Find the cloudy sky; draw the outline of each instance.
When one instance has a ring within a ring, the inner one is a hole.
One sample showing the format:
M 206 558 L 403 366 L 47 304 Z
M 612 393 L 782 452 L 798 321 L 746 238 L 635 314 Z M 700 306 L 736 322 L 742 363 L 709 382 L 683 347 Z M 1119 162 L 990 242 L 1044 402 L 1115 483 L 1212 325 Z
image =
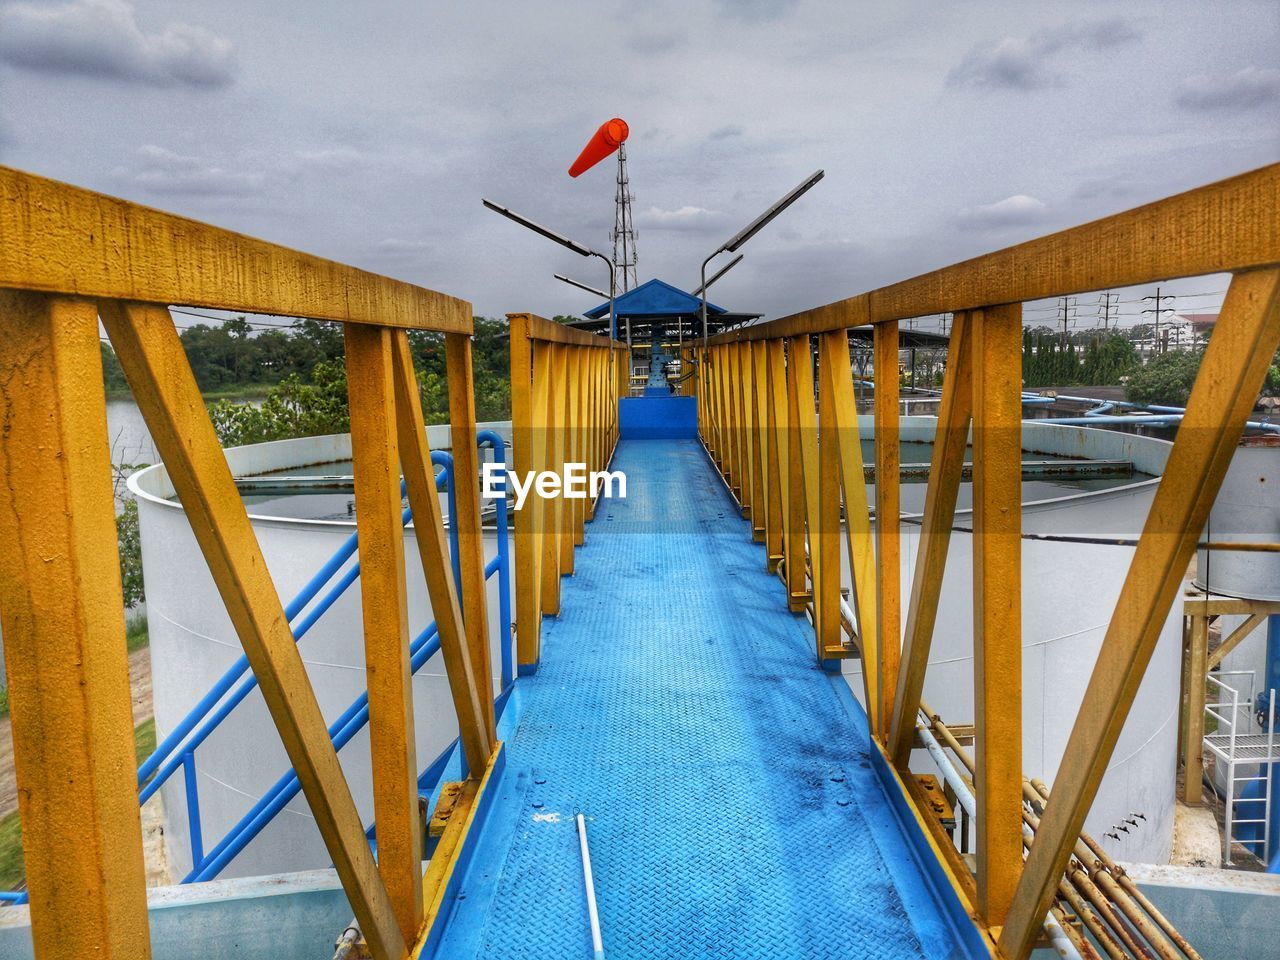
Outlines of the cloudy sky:
M 607 251 L 614 189 L 609 163 L 571 181 L 564 171 L 595 127 L 613 114 L 627 119 L 642 281 L 655 275 L 691 289 L 702 257 L 815 167 L 825 168 L 826 180 L 744 249 L 747 260 L 715 288 L 719 303 L 772 316 L 828 301 L 1280 159 L 1280 6 L 1273 0 L 1029 3 L 704 0 L 426 3 L 196 0 L 0 0 L 0 162 L 167 209 L 462 296 L 486 315 L 526 309 L 547 315 L 584 311 L 592 299 L 551 279 L 555 271 L 607 285 L 600 262 L 582 260 L 481 208 L 487 195 Z

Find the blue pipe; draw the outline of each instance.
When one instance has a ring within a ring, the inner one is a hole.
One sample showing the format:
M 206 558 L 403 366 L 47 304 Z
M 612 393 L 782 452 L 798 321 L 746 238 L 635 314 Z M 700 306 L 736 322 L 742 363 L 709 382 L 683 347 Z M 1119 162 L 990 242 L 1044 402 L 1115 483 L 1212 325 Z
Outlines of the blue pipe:
M 497 537 L 497 544 L 501 630 L 501 683 L 505 690 L 514 680 L 514 652 L 512 648 L 510 594 L 508 508 L 506 496 L 506 479 L 504 474 L 501 486 L 501 495 L 495 499 L 495 525 Z M 505 442 L 495 431 L 485 430 L 477 434 L 478 444 L 490 443 L 493 449 L 495 461 L 506 464 Z
M 139 795 L 139 803 L 145 803 L 182 764 L 182 755 L 173 752 L 177 745 L 224 695 L 230 686 L 248 667 L 247 657 L 242 655 L 138 770 L 140 785 L 156 770 L 166 752 L 173 753 L 157 775 L 144 785 Z M 352 554 L 358 537 L 353 533 L 288 607 L 286 613 L 290 620 L 313 599 L 318 590 Z M 186 745 L 189 751 L 196 749 L 257 685 L 257 678 L 251 674 L 218 708 Z M 358 577 L 361 565 L 357 561 L 293 631 L 295 642 L 299 641 Z M 443 453 L 432 453 L 432 463 L 444 467 L 437 479 L 437 488 L 448 483 L 451 474 L 452 458 Z M 402 513 L 402 524 L 409 521 L 412 513 L 406 508 Z M 456 553 L 456 530 L 452 536 Z M 319 581 L 320 575 L 326 573 L 325 580 Z
M 181 883 L 199 882 L 214 879 L 300 791 L 300 783 L 291 767 L 237 823 L 202 862 L 198 862 Z M 358 697 L 328 729 L 335 750 L 341 750 L 368 721 L 368 691 Z M 410 668 L 413 675 L 439 650 L 439 639 L 433 621 L 410 645 Z M 486 580 L 501 569 L 500 558 L 496 558 L 485 567 Z

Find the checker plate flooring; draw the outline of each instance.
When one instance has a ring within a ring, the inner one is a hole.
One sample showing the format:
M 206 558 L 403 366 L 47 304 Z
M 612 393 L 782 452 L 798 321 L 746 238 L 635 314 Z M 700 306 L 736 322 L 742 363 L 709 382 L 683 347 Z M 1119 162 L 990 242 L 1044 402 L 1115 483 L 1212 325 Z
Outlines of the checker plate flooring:
M 697 441 L 623 440 L 612 464 L 629 475 L 626 500 L 601 500 L 571 577 L 563 580 L 561 615 L 544 621 L 541 668 L 519 683 L 519 725 L 507 741 L 508 768 L 436 957 L 565 960 L 593 955 L 574 815 L 582 811 L 587 822 L 606 957 L 611 959 L 961 957 L 970 951 L 938 901 L 940 894 L 927 883 L 870 761 L 864 725 L 854 723 L 831 678 L 816 665 L 808 621 L 787 612 L 782 584 L 765 570 L 764 557 Z

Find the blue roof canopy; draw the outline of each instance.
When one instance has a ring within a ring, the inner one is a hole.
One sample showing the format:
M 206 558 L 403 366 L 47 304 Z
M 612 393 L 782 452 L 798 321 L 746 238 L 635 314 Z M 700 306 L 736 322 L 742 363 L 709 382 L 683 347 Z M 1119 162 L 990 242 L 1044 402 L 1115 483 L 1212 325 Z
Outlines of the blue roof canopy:
M 615 298 L 616 315 L 621 318 L 632 317 L 682 317 L 699 316 L 701 311 L 701 299 L 658 279 L 654 278 Z M 587 318 L 598 319 L 607 315 L 610 309 L 607 301 L 584 313 Z M 707 309 L 709 315 L 720 315 L 726 312 L 724 308 L 708 302 Z

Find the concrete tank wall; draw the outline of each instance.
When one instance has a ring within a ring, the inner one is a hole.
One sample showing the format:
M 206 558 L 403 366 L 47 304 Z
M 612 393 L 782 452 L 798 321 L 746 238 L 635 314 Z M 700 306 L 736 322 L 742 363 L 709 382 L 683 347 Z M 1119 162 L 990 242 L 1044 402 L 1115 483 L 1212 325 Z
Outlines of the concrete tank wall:
M 168 499 L 174 492 L 161 465 L 136 474 L 129 482 L 138 498 L 149 621 L 157 738 L 162 741 L 243 652 L 181 506 Z M 204 849 L 211 849 L 290 766 L 259 691 L 253 691 L 195 753 Z M 365 689 L 359 579 L 300 642 L 299 648 L 327 723 L 332 723 Z M 250 516 L 270 573 L 284 603 L 291 599 L 355 528 L 353 523 Z M 221 875 L 227 878 L 326 867 L 330 863 L 305 800 L 299 794 Z M 421 770 L 458 734 L 441 656 L 437 653 L 414 677 L 415 733 Z M 226 455 L 235 476 L 350 459 L 349 436 L 297 439 L 230 449 Z M 192 866 L 185 788 L 180 770 L 162 789 L 167 819 L 166 839 L 175 881 L 185 876 Z M 364 822 L 373 821 L 369 746 L 367 727 L 338 754 Z M 433 619 L 411 526 L 404 537 L 411 637 L 416 635 Z M 488 580 L 490 639 L 494 693 L 499 692 L 501 658 L 498 577 Z M 428 429 L 432 450 L 449 448 L 448 427 Z M 497 555 L 497 532 L 485 529 L 485 562 Z M 510 443 L 510 424 L 485 424 L 498 432 Z
M 1134 549 L 1130 547 L 1022 540 L 1023 772 L 1053 782 Z M 1175 608 L 1169 616 L 1085 827 L 1117 859 L 1165 864 L 1172 844 L 1182 611 Z M 947 721 L 962 725 L 973 722 L 972 535 L 953 531 L 923 697 Z M 1023 504 L 1023 531 L 1033 533 L 1134 538 L 1140 533 L 1158 481 L 1149 479 L 1132 484 Z M 1159 476 L 1172 445 L 1164 441 L 1107 431 L 1035 422 L 1023 424 L 1024 450 L 1083 459 L 1129 459 L 1141 473 Z M 920 525 L 904 521 L 901 526 L 903 626 L 920 542 Z M 931 440 L 936 420 L 913 416 L 902 420 L 904 440 Z M 903 513 L 917 516 L 923 507 L 925 484 L 903 485 Z M 1102 835 L 1136 811 L 1145 815 L 1118 843 Z M 861 661 L 844 661 L 845 676 L 857 696 L 862 697 Z M 968 509 L 957 511 L 955 526 L 970 528 L 973 516 Z M 926 753 L 919 752 L 912 766 L 924 772 L 932 767 Z M 859 417 L 863 439 L 872 437 L 871 417 Z

